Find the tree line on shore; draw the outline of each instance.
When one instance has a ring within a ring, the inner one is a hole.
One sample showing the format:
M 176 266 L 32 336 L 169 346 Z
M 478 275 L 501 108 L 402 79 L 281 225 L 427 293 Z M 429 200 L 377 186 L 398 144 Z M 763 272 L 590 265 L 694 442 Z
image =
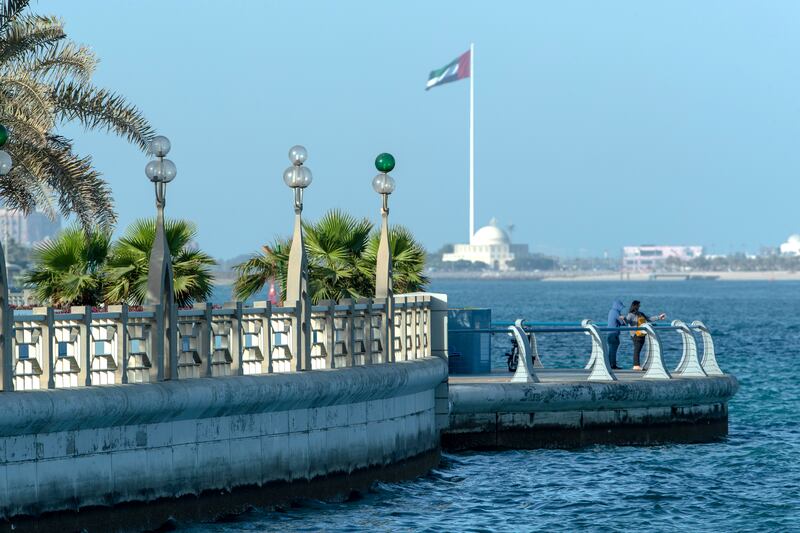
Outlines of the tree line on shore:
M 754 256 L 741 253 L 736 253 L 726 256 L 702 256 L 686 261 L 682 261 L 676 258 L 668 258 L 665 262 L 665 269 L 674 271 L 685 270 L 708 272 L 727 272 L 731 271 L 738 272 L 781 271 L 795 272 L 800 270 L 800 256 L 773 254 L 767 254 Z
M 28 268 L 19 279 L 24 286 L 31 289 L 39 302 L 62 307 L 74 305 L 143 304 L 146 296 L 150 254 L 155 237 L 156 223 L 154 218 L 135 221 L 115 242 L 108 231 L 95 227 L 87 231 L 76 225 L 61 232 L 53 239 L 37 245 L 26 261 Z M 367 297 L 374 295 L 375 272 L 379 235 L 371 221 L 357 218 L 338 210 L 331 210 L 317 221 L 308 221 L 303 224 L 309 272 L 309 293 L 314 304 L 320 300 Z M 210 255 L 196 248 L 196 225 L 185 220 L 166 220 L 166 238 L 172 262 L 174 297 L 179 307 L 211 299 L 214 285 L 213 268 L 217 263 Z M 291 238 L 279 238 L 233 268 L 237 275 L 233 290 L 234 296 L 243 300 L 251 298 L 273 280 L 278 283 L 281 294 L 285 294 Z M 390 228 L 390 246 L 393 257 L 393 288 L 396 293 L 423 291 L 429 280 L 423 275 L 425 251 L 407 228 L 397 226 Z M 15 256 L 22 257 L 18 247 L 14 246 Z

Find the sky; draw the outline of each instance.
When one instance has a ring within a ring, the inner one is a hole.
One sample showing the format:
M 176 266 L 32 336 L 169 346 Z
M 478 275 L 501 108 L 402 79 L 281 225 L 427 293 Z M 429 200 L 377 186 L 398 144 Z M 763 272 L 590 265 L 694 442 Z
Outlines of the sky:
M 530 245 L 532 251 L 568 256 L 618 255 L 623 244 L 701 244 L 714 254 L 758 250 L 761 245 L 775 246 L 800 229 L 797 202 L 800 191 L 800 30 L 800 2 L 684 1 L 667 2 L 523 1 L 514 2 L 424 1 L 178 1 L 34 0 L 32 11 L 62 16 L 70 39 L 92 47 L 101 60 L 94 83 L 121 93 L 144 112 L 158 132 L 171 138 L 178 174 L 167 191 L 167 216 L 195 220 L 201 248 L 222 259 L 257 251 L 261 245 L 292 232 L 292 193 L 281 180 L 292 144 L 306 145 L 314 181 L 305 194 L 304 218 L 315 219 L 333 207 L 379 221 L 380 198 L 371 188 L 375 155 L 386 151 L 396 155 L 396 192 L 390 197 L 391 223 L 407 225 L 429 250 L 468 239 L 468 79 L 424 91 L 429 72 L 450 62 L 474 44 L 476 224 L 479 228 L 495 216 L 503 227 L 514 224 L 513 241 Z M 80 154 L 90 154 L 114 191 L 120 230 L 135 219 L 154 214 L 154 194 L 143 172 L 149 157 L 120 138 L 67 124 L 60 131 L 73 139 Z

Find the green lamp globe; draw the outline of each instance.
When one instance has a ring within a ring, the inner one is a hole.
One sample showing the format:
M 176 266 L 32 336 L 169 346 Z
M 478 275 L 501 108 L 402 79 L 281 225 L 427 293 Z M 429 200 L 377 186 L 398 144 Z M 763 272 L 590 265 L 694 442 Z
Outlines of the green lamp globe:
M 6 144 L 9 135 L 6 127 L 0 124 L 0 147 L 4 146 Z
M 383 173 L 387 173 L 393 170 L 395 166 L 395 157 L 388 153 L 382 153 L 378 155 L 375 161 L 375 166 L 378 171 Z

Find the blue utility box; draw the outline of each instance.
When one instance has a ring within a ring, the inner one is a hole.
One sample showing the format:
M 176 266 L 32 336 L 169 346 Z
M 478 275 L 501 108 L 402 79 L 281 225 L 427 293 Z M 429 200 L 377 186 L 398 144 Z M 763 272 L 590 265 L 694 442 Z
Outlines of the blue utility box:
M 448 342 L 449 370 L 451 374 L 483 374 L 491 372 L 491 334 L 475 332 L 475 330 L 491 328 L 491 309 L 485 308 L 476 308 L 454 309 L 450 308 L 448 312 Z

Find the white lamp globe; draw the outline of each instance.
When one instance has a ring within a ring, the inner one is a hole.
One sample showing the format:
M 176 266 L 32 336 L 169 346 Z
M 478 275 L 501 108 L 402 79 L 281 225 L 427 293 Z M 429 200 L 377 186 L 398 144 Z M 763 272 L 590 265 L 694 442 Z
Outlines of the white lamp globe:
M 167 183 L 173 180 L 177 173 L 176 164 L 168 159 L 151 160 L 146 166 L 145 171 L 146 175 L 151 181 Z
M 307 167 L 301 166 L 291 166 L 284 171 L 283 178 L 286 185 L 292 188 L 300 188 L 302 189 L 307 187 L 313 182 L 313 176 L 311 171 Z
M 289 159 L 293 165 L 302 165 L 307 159 L 308 155 L 307 151 L 305 147 L 301 145 L 296 145 L 289 149 Z
M 11 156 L 6 152 L 0 149 L 0 176 L 4 176 L 8 174 L 11 170 L 13 162 Z
M 395 189 L 395 181 L 390 175 L 383 173 L 377 175 L 373 178 L 372 183 L 373 188 L 377 193 L 382 194 L 391 194 Z
M 149 152 L 157 157 L 165 157 L 169 152 L 171 148 L 171 144 L 168 138 L 164 136 L 159 136 L 154 137 L 150 142 L 149 147 Z

